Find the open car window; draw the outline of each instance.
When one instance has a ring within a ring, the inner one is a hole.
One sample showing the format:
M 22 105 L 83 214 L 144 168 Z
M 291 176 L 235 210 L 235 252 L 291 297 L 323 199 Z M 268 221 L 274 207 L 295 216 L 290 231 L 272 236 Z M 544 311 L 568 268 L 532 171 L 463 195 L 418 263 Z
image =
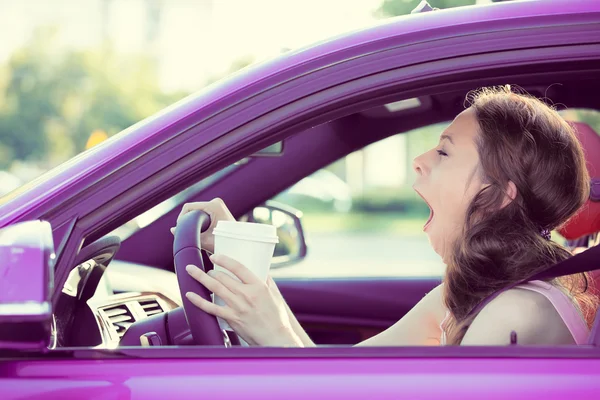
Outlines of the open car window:
M 423 227 L 429 216 L 429 209 L 413 190 L 414 173 L 411 161 L 419 154 L 435 146 L 439 136 L 448 123 L 439 123 L 389 137 L 374 143 L 343 158 L 305 178 L 275 197 L 276 201 L 295 207 L 303 212 L 303 224 L 310 239 L 310 250 L 305 260 L 294 266 L 272 270 L 273 277 L 299 278 L 416 277 L 441 277 L 444 272 L 444 265 L 428 243 Z

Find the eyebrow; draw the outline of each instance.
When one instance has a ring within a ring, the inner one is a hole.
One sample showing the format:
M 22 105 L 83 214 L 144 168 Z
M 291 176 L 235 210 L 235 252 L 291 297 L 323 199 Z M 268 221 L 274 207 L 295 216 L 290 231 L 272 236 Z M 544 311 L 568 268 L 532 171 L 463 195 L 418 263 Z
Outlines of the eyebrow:
M 441 134 L 440 141 L 440 142 L 444 140 L 448 140 L 450 143 L 454 145 L 454 143 L 452 139 L 449 135 L 444 135 L 446 134 L 442 135 Z

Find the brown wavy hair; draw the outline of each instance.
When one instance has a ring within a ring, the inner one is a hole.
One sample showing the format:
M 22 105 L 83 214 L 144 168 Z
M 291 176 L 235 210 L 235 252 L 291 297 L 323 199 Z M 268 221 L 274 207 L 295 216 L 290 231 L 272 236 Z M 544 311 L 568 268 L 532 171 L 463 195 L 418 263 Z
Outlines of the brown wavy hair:
M 556 242 L 548 240 L 540 233 L 544 230 L 551 231 L 562 225 L 580 209 L 589 196 L 590 182 L 582 149 L 573 129 L 557 112 L 554 108 L 527 94 L 514 92 L 509 86 L 482 89 L 469 93 L 467 100 L 474 111 L 479 125 L 477 144 L 480 161 L 479 171 L 484 183 L 489 184 L 474 197 L 467 211 L 465 225 L 460 239 L 455 242 L 449 259 L 444 285 L 444 302 L 451 315 L 445 327 L 448 344 L 459 345 L 476 315 L 469 315 L 486 297 L 526 279 L 571 256 L 570 252 Z M 551 281 L 552 284 L 563 286 L 571 295 L 590 326 L 593 322 L 597 301 L 588 289 L 588 279 L 584 273 Z M 506 205 L 508 182 L 513 182 L 517 190 L 516 197 Z

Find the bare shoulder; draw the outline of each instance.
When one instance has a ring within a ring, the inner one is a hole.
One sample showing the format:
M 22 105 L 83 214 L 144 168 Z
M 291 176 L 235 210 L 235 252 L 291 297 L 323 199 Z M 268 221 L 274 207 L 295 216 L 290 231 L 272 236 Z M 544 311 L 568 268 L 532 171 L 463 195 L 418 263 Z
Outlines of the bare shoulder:
M 573 339 L 562 319 L 552 304 L 544 295 L 530 290 L 515 288 L 502 293 L 483 308 L 467 331 L 462 344 L 470 345 L 501 345 L 510 344 L 511 331 L 516 331 L 518 344 L 552 345 L 573 343 Z

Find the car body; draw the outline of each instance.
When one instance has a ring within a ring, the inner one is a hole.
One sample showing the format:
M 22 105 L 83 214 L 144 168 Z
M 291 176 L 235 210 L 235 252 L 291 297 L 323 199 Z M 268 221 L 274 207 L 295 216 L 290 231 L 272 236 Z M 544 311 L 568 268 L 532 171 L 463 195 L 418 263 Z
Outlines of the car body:
M 394 19 L 363 30 L 336 37 L 249 68 L 186 99 L 98 145 L 3 198 L 0 205 L 0 227 L 7 229 L 25 221 L 42 220 L 50 224 L 55 253 L 54 287 L 63 288 L 83 251 L 151 208 L 211 176 L 218 178 L 178 199 L 178 203 L 221 197 L 236 217 L 243 216 L 297 182 L 347 154 L 395 134 L 453 118 L 463 107 L 464 94 L 475 87 L 506 83 L 517 84 L 536 95 L 550 97 L 557 103 L 600 110 L 600 3 L 593 1 L 528 1 L 428 12 Z M 3 399 L 34 398 L 188 398 L 206 396 L 268 398 L 482 398 L 597 398 L 600 394 L 600 350 L 594 345 L 558 348 L 519 347 L 359 348 L 332 346 L 311 349 L 245 348 L 210 348 L 198 346 L 160 346 L 156 347 L 87 345 L 82 337 L 79 346 L 60 346 L 46 351 L 3 351 L 0 363 L 0 389 Z M 390 326 L 440 281 L 439 276 L 407 279 L 282 279 L 277 282 L 287 302 L 316 343 L 326 345 L 352 345 Z M 176 305 L 179 301 L 174 284 L 171 228 L 180 209 L 174 205 L 122 239 L 117 255 L 107 270 L 119 266 L 109 283 L 113 288 L 101 301 L 122 301 L 134 292 L 162 291 Z M 239 161 L 278 141 L 285 141 L 282 156 Z M 417 98 L 418 105 L 391 112 L 386 105 Z M 98 336 L 98 326 L 92 323 L 80 331 Z M 55 308 L 62 292 L 56 289 L 50 299 Z M 151 288 L 150 275 L 165 286 Z

